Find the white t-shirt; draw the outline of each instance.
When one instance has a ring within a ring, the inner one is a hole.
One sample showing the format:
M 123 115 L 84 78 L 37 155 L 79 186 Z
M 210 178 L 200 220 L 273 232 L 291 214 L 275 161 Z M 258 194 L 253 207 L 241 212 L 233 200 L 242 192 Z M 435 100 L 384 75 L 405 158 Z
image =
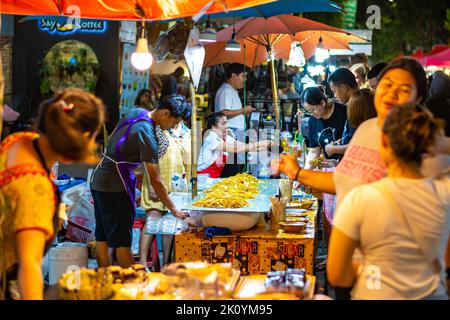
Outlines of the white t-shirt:
M 347 193 L 357 186 L 370 183 L 378 180 L 385 176 L 387 168 L 379 152 L 381 145 L 381 129 L 377 124 L 377 117 L 366 121 L 359 126 L 351 140 L 343 158 L 336 168 L 333 178 L 335 183 L 337 199 L 336 207 L 337 209 Z M 435 177 L 450 167 L 450 156 L 438 156 L 433 158 L 430 158 L 423 162 L 421 170 L 423 175 L 427 177 Z
M 201 171 L 207 168 L 213 164 L 217 159 L 221 160 L 224 154 L 228 156 L 228 153 L 216 149 L 220 144 L 224 142 L 222 138 L 213 130 L 209 130 L 205 133 L 205 137 L 199 154 L 198 161 L 198 166 L 197 170 Z M 232 143 L 236 140 L 227 134 L 226 139 L 226 143 Z
M 390 192 L 409 222 L 410 227 L 414 229 L 413 233 L 420 236 L 426 244 L 427 251 L 440 259 L 441 265 L 445 267 L 444 260 L 445 251 L 450 230 L 450 177 L 447 175 L 438 180 L 427 179 L 385 178 L 371 184 L 359 186 L 350 191 L 341 204 L 334 218 L 334 227 L 358 242 L 358 248 L 362 253 L 362 270 L 353 288 L 352 299 L 420 299 L 430 295 L 435 291 L 445 293 L 445 288 L 438 275 L 434 273 L 430 264 L 425 258 L 401 216 L 388 199 L 376 188 L 376 184 L 383 185 Z M 374 279 L 374 274 L 380 274 L 379 286 Z M 435 190 L 432 186 L 434 180 Z M 445 279 L 444 274 L 440 275 Z
M 237 90 L 225 81 L 218 90 L 215 97 L 215 112 L 221 111 L 225 109 L 232 110 L 238 110 L 242 109 L 242 104 Z M 230 118 L 228 118 L 228 127 L 238 129 L 245 129 L 245 118 L 243 114 Z

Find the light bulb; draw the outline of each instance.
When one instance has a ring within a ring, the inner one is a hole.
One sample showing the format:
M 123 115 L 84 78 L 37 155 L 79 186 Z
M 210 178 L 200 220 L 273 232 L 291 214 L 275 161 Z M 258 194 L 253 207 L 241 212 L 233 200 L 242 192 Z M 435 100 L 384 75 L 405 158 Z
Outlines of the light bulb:
M 131 58 L 131 62 L 133 66 L 134 67 L 139 70 L 142 71 L 149 69 L 152 64 L 153 60 L 153 58 L 151 54 L 148 49 L 148 42 L 146 38 L 140 38 L 138 41 L 137 46 L 135 52 L 132 53 Z

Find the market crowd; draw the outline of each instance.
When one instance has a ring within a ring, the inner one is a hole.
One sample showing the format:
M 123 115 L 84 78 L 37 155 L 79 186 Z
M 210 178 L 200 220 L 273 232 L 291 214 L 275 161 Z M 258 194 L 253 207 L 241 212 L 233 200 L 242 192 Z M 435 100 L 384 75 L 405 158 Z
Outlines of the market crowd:
M 370 67 L 367 61 L 361 61 L 348 68 L 338 68 L 321 85 L 312 85 L 297 93 L 292 85 L 282 93 L 300 98 L 299 118 L 308 116 L 309 140 L 306 161 L 300 166 L 297 157 L 286 154 L 272 161 L 273 175 L 284 174 L 299 185 L 337 196 L 326 266 L 328 282 L 334 287 L 334 298 L 371 299 L 448 299 L 447 277 L 450 260 L 447 251 L 450 229 L 450 139 L 449 135 L 450 81 L 446 73 L 435 73 L 430 83 L 423 68 L 415 59 L 402 58 Z M 137 96 L 134 109 L 124 116 L 110 135 L 103 152 L 99 153 L 95 142 L 105 120 L 104 106 L 100 99 L 80 89 L 65 89 L 42 103 L 33 131 L 17 132 L 5 138 L 0 145 L 0 282 L 2 299 L 43 299 L 44 285 L 41 270 L 42 259 L 60 229 L 60 198 L 50 170 L 55 163 L 87 162 L 96 165 L 90 181 L 95 211 L 95 233 L 97 262 L 100 267 L 116 264 L 126 268 L 136 262 L 131 250 L 133 224 L 137 214 L 136 207 L 144 208 L 146 215 L 157 218 L 170 213 L 177 218 L 189 221 L 187 213 L 178 208 L 169 196 L 169 192 L 187 192 L 191 181 L 191 136 L 190 129 L 191 105 L 186 97 L 177 93 L 176 86 L 183 72 L 178 69 L 163 82 L 163 93 L 156 106 L 150 102 L 150 90 L 142 90 Z M 215 95 L 214 108 L 205 118 L 206 129 L 197 160 L 198 174 L 214 178 L 231 176 L 243 171 L 242 160 L 246 153 L 267 150 L 280 143 L 267 139 L 250 142 L 245 140 L 248 117 L 255 109 L 249 105 L 243 106 L 237 90 L 243 89 L 246 74 L 242 65 L 232 63 L 226 68 L 226 79 Z M 147 267 L 148 255 L 154 235 L 146 234 L 143 226 L 139 246 L 139 262 Z M 164 264 L 172 262 L 173 235 L 162 236 Z M 335 171 L 317 171 L 314 166 L 321 158 L 335 162 Z

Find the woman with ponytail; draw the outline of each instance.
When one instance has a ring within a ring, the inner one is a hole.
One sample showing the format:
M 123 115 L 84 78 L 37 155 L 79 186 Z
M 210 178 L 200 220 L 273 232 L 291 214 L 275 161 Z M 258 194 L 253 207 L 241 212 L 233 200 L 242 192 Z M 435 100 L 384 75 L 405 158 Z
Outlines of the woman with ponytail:
M 387 177 L 373 183 L 357 187 L 348 193 L 336 213 L 330 241 L 327 268 L 328 279 L 332 285 L 340 287 L 349 287 L 353 285 L 352 298 L 357 299 L 449 299 L 446 292 L 444 255 L 450 231 L 450 176 L 448 170 L 434 179 L 424 177 L 421 172 L 422 156 L 443 132 L 443 121 L 433 118 L 431 113 L 418 105 L 408 105 L 392 109 L 385 121 L 382 130 L 380 154 L 387 167 Z M 361 261 L 355 261 L 352 256 L 356 248 L 360 249 L 363 256 Z
M 0 299 L 43 299 L 43 278 L 41 272 L 42 257 L 53 241 L 57 229 L 59 202 L 59 195 L 50 175 L 50 168 L 57 162 L 68 164 L 74 162 L 92 162 L 97 159 L 94 154 L 95 148 L 95 138 L 104 121 L 104 107 L 102 101 L 91 94 L 79 89 L 66 89 L 41 104 L 37 125 L 38 133 L 24 132 L 14 134 L 6 138 L 0 145 L 0 295 Z

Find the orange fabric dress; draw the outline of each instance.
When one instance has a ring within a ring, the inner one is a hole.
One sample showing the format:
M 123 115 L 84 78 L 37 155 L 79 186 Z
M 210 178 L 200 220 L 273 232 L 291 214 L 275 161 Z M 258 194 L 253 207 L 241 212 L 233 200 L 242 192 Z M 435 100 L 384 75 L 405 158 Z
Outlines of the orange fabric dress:
M 42 230 L 46 236 L 47 243 L 51 243 L 54 237 L 55 220 L 58 216 L 55 216 L 58 200 L 59 202 L 55 187 L 47 173 L 43 168 L 33 163 L 28 164 L 26 163 L 6 168 L 9 147 L 21 139 L 28 139 L 32 140 L 37 138 L 38 134 L 30 132 L 21 132 L 7 137 L 0 145 L 0 276 L 0 299 L 4 299 L 5 291 L 9 285 L 9 280 L 5 280 L 17 266 L 16 245 L 15 233 L 29 229 Z

